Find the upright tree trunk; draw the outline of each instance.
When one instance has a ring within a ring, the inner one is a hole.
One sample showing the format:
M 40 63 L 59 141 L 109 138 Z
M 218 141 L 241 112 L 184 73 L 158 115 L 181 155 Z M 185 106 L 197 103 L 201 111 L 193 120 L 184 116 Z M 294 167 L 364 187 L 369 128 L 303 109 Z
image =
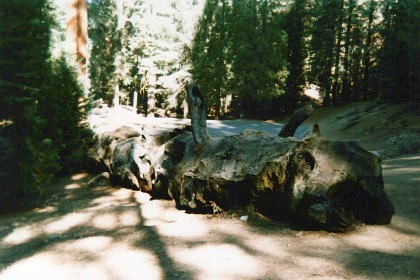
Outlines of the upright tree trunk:
M 66 32 L 67 50 L 69 54 L 74 55 L 78 65 L 80 75 L 85 77 L 86 73 L 87 49 L 87 38 L 88 30 L 87 32 L 88 24 L 87 5 L 86 0 L 71 0 L 69 7 L 69 14 L 67 23 Z
M 332 75 L 332 69 L 334 57 L 334 46 L 335 38 L 334 34 L 336 34 L 336 25 L 334 22 L 329 25 L 331 34 L 332 38 L 328 38 L 328 42 L 329 42 L 326 47 L 327 51 L 326 52 L 326 59 L 325 66 L 322 77 L 321 81 L 325 92 L 324 105 L 329 106 L 330 106 L 332 102 L 331 89 L 331 84 L 330 80 Z
M 189 112 L 188 103 L 186 99 L 184 99 L 182 103 L 183 113 L 183 118 L 186 118 L 184 119 L 188 118 Z
M 381 62 L 379 68 L 380 77 L 379 91 L 381 94 L 380 98 L 384 100 L 384 93 L 386 89 L 383 81 L 386 79 L 385 76 L 385 72 L 386 68 L 383 61 L 386 60 L 385 54 L 386 52 L 389 47 L 389 42 L 390 42 L 389 38 L 391 33 L 392 25 L 392 14 L 391 12 L 392 0 L 385 0 L 385 4 L 384 8 L 383 17 L 384 27 L 382 31 L 383 43 L 383 44 L 380 57 Z
M 362 87 L 363 95 L 363 99 L 365 100 L 369 99 L 370 95 L 369 91 L 370 77 L 370 65 L 371 51 L 372 31 L 373 13 L 374 15 L 375 4 L 374 0 L 371 0 L 369 6 L 369 16 L 368 20 L 366 46 L 366 50 L 363 57 L 363 68 L 364 66 L 363 74 L 363 89 Z
M 226 30 L 225 25 L 225 13 L 226 5 L 225 0 L 222 0 L 221 22 L 220 41 L 221 41 L 220 45 L 219 54 L 218 53 L 219 58 L 217 61 L 218 65 L 218 69 L 221 71 L 220 75 L 216 78 L 217 80 L 216 93 L 216 99 L 215 118 L 217 121 L 220 117 L 221 111 L 222 86 L 224 82 L 223 80 L 222 73 L 226 72 L 225 65 L 225 57 L 224 53 L 225 45 L 225 34 Z
M 349 51 L 350 43 L 351 29 L 353 13 L 355 2 L 354 0 L 350 0 L 347 15 L 346 29 L 345 40 L 345 50 L 343 66 L 344 70 L 343 81 L 343 87 L 342 94 L 345 100 L 348 101 L 352 99 L 349 97 L 350 93 L 349 72 Z
M 336 30 L 337 36 L 337 40 L 335 57 L 334 70 L 334 81 L 332 89 L 332 104 L 337 104 L 338 99 L 339 85 L 338 81 L 339 75 L 340 60 L 341 48 L 342 33 L 343 15 L 344 0 L 342 0 L 340 6 L 340 15 L 338 23 L 336 28 L 338 29 Z
M 117 83 L 114 88 L 114 92 L 113 105 L 115 108 L 119 107 L 119 87 L 118 83 Z
M 217 86 L 216 91 L 216 100 L 215 115 L 215 119 L 218 120 L 219 120 L 220 116 L 221 106 L 221 87 L 219 86 Z
M 288 60 L 290 67 L 290 71 L 286 83 L 289 107 L 294 108 L 299 101 L 305 81 L 304 74 L 304 34 L 305 0 L 297 0 L 293 5 L 288 15 L 287 20 L 288 48 L 289 51 Z
M 332 45 L 328 47 L 328 56 L 324 74 L 323 75 L 322 79 L 322 83 L 324 87 L 325 93 L 324 105 L 329 106 L 330 106 L 332 101 L 331 92 L 331 87 L 330 80 L 332 69 L 333 54 L 335 53 L 333 51 L 334 47 Z
M 137 91 L 134 91 L 133 94 L 133 106 L 134 112 L 137 112 L 138 94 Z
M 420 46 L 420 18 L 419 14 L 420 10 L 420 4 L 417 0 L 417 2 L 413 2 L 410 6 L 410 18 L 413 22 L 412 28 L 410 28 L 409 39 L 409 49 L 408 53 L 409 57 L 414 59 L 409 59 L 409 74 L 410 78 L 409 87 L 409 109 L 411 113 L 418 113 L 418 108 L 420 108 L 420 58 L 419 54 Z
M 383 34 L 382 34 L 384 42 L 383 43 L 383 48 L 388 47 L 389 41 L 389 37 L 391 32 L 392 22 L 391 4 L 392 0 L 386 0 L 383 14 L 384 20 L 383 19 L 384 25 L 384 27 Z
M 152 65 L 147 73 L 147 116 L 150 117 L 154 117 L 156 102 L 155 89 L 156 91 L 156 84 L 155 69 Z

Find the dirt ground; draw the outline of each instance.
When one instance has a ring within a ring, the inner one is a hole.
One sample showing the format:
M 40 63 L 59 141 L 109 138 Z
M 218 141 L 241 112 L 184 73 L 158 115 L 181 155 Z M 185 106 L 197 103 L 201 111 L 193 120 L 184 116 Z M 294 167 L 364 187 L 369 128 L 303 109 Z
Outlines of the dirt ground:
M 284 222 L 272 222 L 252 212 L 231 212 L 219 215 L 198 215 L 176 210 L 172 201 L 152 200 L 148 194 L 113 187 L 106 183 L 95 186 L 87 186 L 87 182 L 94 176 L 83 172 L 59 179 L 46 189 L 42 197 L 32 194 L 22 199 L 3 202 L 3 209 L 10 210 L 0 215 L 0 279 L 232 279 L 420 279 L 420 154 L 415 137 L 420 131 L 419 118 L 412 115 L 403 114 L 404 106 L 372 106 L 372 102 L 355 106 L 315 111 L 309 122 L 319 122 L 323 134 L 332 139 L 357 140 L 368 150 L 377 151 L 383 158 L 383 172 L 386 191 L 397 211 L 390 225 L 381 226 L 361 225 L 349 233 L 330 233 L 322 231 L 303 231 Z

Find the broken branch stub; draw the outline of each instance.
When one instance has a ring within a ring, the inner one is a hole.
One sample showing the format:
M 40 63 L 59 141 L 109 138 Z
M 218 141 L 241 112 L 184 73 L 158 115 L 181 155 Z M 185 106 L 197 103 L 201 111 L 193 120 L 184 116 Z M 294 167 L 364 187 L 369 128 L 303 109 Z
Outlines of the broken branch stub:
M 278 136 L 286 138 L 287 137 L 293 137 L 296 130 L 299 126 L 301 124 L 307 119 L 312 112 L 314 108 L 310 105 L 308 105 L 295 110 L 291 118 L 287 123 L 285 126 L 283 126 L 278 135 Z
M 206 116 L 206 107 L 202 96 L 197 86 L 193 83 L 189 83 L 187 89 L 188 103 L 191 120 L 191 124 L 193 131 L 193 135 L 195 143 L 199 145 L 205 145 L 209 138 L 207 131 Z

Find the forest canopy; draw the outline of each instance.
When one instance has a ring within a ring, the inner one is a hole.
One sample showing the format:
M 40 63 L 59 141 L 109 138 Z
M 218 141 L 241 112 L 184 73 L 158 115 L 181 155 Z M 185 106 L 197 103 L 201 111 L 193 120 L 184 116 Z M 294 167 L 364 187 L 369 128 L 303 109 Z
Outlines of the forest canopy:
M 185 116 L 185 79 L 192 78 L 200 89 L 208 106 L 209 117 L 216 118 L 238 117 L 261 118 L 289 112 L 307 102 L 316 102 L 320 105 L 330 106 L 364 100 L 376 99 L 381 102 L 408 103 L 412 111 L 419 107 L 419 29 L 420 5 L 417 0 L 167 0 L 158 1 L 147 0 L 12 0 L 0 2 L 0 132 L 1 190 L 9 186 L 18 191 L 30 186 L 40 188 L 58 173 L 68 172 L 83 165 L 89 134 L 83 126 L 83 120 L 93 101 L 101 98 L 109 104 L 117 97 L 120 104 L 133 105 L 138 94 L 137 112 L 149 116 Z M 308 86 L 320 92 L 321 100 L 310 100 L 304 93 Z
M 165 109 L 166 114 L 178 112 L 182 103 L 178 94 L 185 76 L 192 76 L 202 91 L 208 103 L 211 116 L 217 118 L 226 115 L 253 117 L 276 114 L 282 111 L 291 111 L 305 101 L 303 93 L 306 87 L 311 85 L 319 90 L 324 105 L 333 105 L 376 98 L 386 102 L 418 102 L 418 47 L 419 2 L 414 0 L 397 1 L 393 0 L 324 0 L 320 1 L 302 0 L 289 1 L 269 0 L 258 0 L 158 1 L 129 1 L 93 0 L 89 3 L 89 35 L 92 41 L 90 60 L 91 93 L 94 99 L 101 97 L 110 102 L 117 87 L 127 98 L 137 91 L 142 99 L 140 111 L 149 115 L 157 108 Z

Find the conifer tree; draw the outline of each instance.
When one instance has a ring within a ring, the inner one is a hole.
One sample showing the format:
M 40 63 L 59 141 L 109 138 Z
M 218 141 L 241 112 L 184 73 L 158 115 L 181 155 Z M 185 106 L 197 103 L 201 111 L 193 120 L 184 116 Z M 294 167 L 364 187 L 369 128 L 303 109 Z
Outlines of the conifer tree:
M 0 42 L 0 66 L 1 70 L 0 81 L 0 144 L 9 143 L 6 150 L 0 149 L 1 162 L 5 161 L 10 168 L 5 172 L 0 172 L 0 182 L 7 182 L 20 193 L 31 187 L 41 191 L 44 187 L 60 170 L 65 173 L 81 169 L 86 155 L 86 142 L 89 136 L 87 131 L 80 126 L 83 116 L 83 111 L 79 106 L 79 99 L 83 94 L 82 87 L 78 84 L 76 71 L 71 69 L 64 58 L 56 60 L 52 58 L 50 53 L 51 31 L 55 25 L 51 6 L 48 1 L 40 0 L 26 1 L 14 0 L 0 3 L 0 34 L 2 38 Z M 6 136 L 6 142 L 2 132 L 4 128 L 10 131 Z M 8 127 L 2 127 L 5 122 Z M 59 39 L 55 38 L 54 43 Z
M 403 102 L 410 102 L 417 103 L 418 97 L 418 62 L 419 45 L 417 44 L 418 38 L 419 8 L 419 2 L 415 0 L 407 0 L 405 1 L 385 1 L 384 6 L 383 48 L 381 50 L 379 67 L 381 88 L 380 93 L 381 100 L 394 103 Z
M 41 188 L 44 183 L 50 180 L 59 169 L 58 160 L 58 152 L 51 139 L 47 138 L 43 135 L 44 129 L 48 125 L 48 120 L 43 118 L 40 113 L 44 104 L 41 100 L 49 91 L 48 84 L 50 71 L 49 58 L 50 26 L 52 22 L 48 1 L 42 0 L 24 1 L 18 0 L 0 1 L 0 62 L 1 75 L 0 80 L 0 121 L 8 120 L 11 124 L 10 135 L 13 151 L 13 156 L 10 160 L 12 174 L 8 174 L 9 181 L 21 194 L 26 187 L 34 187 Z
M 240 104 L 240 109 L 245 116 L 252 117 L 258 113 L 258 108 L 264 107 L 270 102 L 272 97 L 280 92 L 279 85 L 286 62 L 285 57 L 285 33 L 282 29 L 278 28 L 279 22 L 279 18 L 277 10 L 279 3 L 275 1 L 262 1 L 251 0 L 247 1 L 232 1 L 232 12 L 229 22 L 229 35 L 230 41 L 229 48 L 231 76 L 229 80 L 230 85 L 229 89 L 235 94 Z
M 85 168 L 86 162 L 88 145 L 91 138 L 91 134 L 87 127 L 83 127 L 83 121 L 85 117 L 85 112 L 80 101 L 84 94 L 82 86 L 78 80 L 79 69 L 77 69 L 77 65 L 72 66 L 67 55 L 63 55 L 51 61 L 51 75 L 49 79 L 48 93 L 38 101 L 42 105 L 39 111 L 40 116 L 49 122 L 43 130 L 43 135 L 51 140 L 58 152 L 61 174 L 67 174 Z
M 342 38 L 343 28 L 342 28 L 344 17 L 344 0 L 340 0 L 338 9 L 337 14 L 338 20 L 335 28 L 336 36 L 335 42 L 336 41 L 334 52 L 335 52 L 334 56 L 334 75 L 332 76 L 331 101 L 334 105 L 338 104 L 340 98 L 344 97 L 339 96 L 340 90 L 340 83 L 339 79 L 340 73 L 340 66 L 342 58 L 341 53 L 342 43 Z
M 201 91 L 204 95 L 208 106 L 214 106 L 215 114 L 215 118 L 218 119 L 220 115 L 221 99 L 223 96 L 223 90 L 226 89 L 227 71 L 227 63 L 226 59 L 227 47 L 227 34 L 226 20 L 229 15 L 229 8 L 225 0 L 215 0 L 213 1 L 207 1 L 202 15 L 199 21 L 193 44 L 191 56 L 192 56 L 193 74 L 195 80 L 200 87 Z
M 365 48 L 363 55 L 363 80 L 361 89 L 362 91 L 362 96 L 364 100 L 368 100 L 372 95 L 371 82 L 370 75 L 371 77 L 371 60 L 372 52 L 373 28 L 373 24 L 374 16 L 377 4 L 374 0 L 370 0 L 368 6 L 368 16 L 367 14 L 368 19 L 366 39 Z
M 115 71 L 115 57 L 120 47 L 120 35 L 117 29 L 118 25 L 118 17 L 116 4 L 114 0 L 94 0 L 89 2 L 88 10 L 89 18 L 89 31 L 88 31 L 92 44 L 90 56 L 90 66 L 89 68 L 91 84 L 91 99 L 97 99 L 102 98 L 110 105 L 114 94 L 114 89 L 117 82 Z
M 337 31 L 341 33 L 341 31 L 338 25 L 341 12 L 340 5 L 342 0 L 325 0 L 321 1 L 316 1 L 313 9 L 312 10 L 313 23 L 311 29 L 310 54 L 310 81 L 319 85 L 324 97 L 324 105 L 331 105 L 332 98 L 331 94 L 332 86 L 332 69 L 334 61 L 334 48 L 336 45 Z
M 305 85 L 305 76 L 304 71 L 306 54 L 305 41 L 305 22 L 307 21 L 306 0 L 295 0 L 291 5 L 290 9 L 287 14 L 286 27 L 288 37 L 288 66 L 289 72 L 286 83 L 286 92 L 284 100 L 288 103 L 285 107 L 292 111 L 296 108 L 303 93 L 303 89 Z

